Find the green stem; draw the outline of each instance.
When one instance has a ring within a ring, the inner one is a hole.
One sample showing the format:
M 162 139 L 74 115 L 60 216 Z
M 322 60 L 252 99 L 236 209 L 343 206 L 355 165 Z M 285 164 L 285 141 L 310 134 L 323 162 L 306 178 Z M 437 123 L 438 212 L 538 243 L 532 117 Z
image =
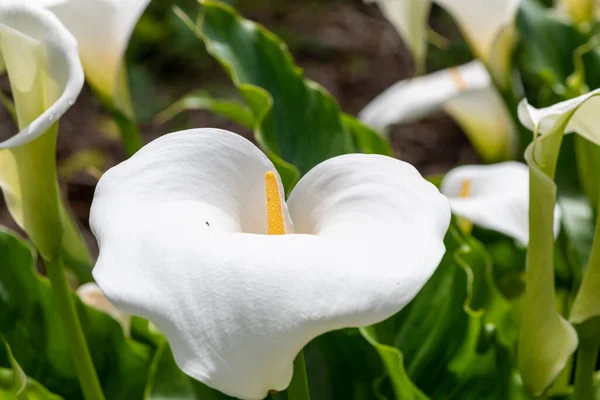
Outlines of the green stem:
M 573 400 L 593 400 L 594 396 L 593 379 L 598 353 L 600 349 L 600 340 L 594 339 L 580 340 L 579 349 L 577 355 Z
M 75 304 L 68 286 L 63 267 L 59 256 L 55 260 L 45 262 L 47 273 L 52 286 L 56 302 L 66 333 L 69 342 L 71 346 L 71 351 L 73 359 L 83 393 L 86 400 L 104 400 L 104 396 L 99 382 L 79 319 L 76 311 Z
M 301 351 L 298 355 L 294 361 L 294 373 L 290 384 L 287 390 L 288 400 L 310 400 L 310 396 L 309 392 L 308 381 L 305 364 L 303 352 Z
M 132 118 L 128 118 L 122 113 L 118 111 L 113 111 L 112 115 L 120 131 L 121 139 L 127 156 L 131 156 L 137 152 L 144 144 L 135 122 Z

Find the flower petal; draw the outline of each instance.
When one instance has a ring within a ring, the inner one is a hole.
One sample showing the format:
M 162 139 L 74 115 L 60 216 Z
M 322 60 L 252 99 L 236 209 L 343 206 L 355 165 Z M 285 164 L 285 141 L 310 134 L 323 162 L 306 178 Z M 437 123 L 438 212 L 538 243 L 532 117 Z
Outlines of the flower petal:
M 479 58 L 485 62 L 489 61 L 495 42 L 505 27 L 512 24 L 521 1 L 522 0 L 487 0 L 483 1 L 461 0 L 434 0 L 441 6 L 451 14 Z
M 516 151 L 517 137 L 511 117 L 498 92 L 491 86 L 480 89 L 462 92 L 444 104 L 444 108 L 462 128 L 477 152 L 486 162 L 496 162 L 513 158 Z
M 414 57 L 417 71 L 423 70 L 427 48 L 427 41 L 428 19 L 431 6 L 431 0 L 365 0 L 365 2 L 377 2 L 386 19 L 390 21 L 404 41 Z
M 529 221 L 528 217 L 529 203 L 529 171 L 527 165 L 511 161 L 492 165 L 470 165 L 458 167 L 448 172 L 441 183 L 441 192 L 449 198 L 451 207 L 454 214 L 467 219 L 477 225 L 487 229 L 496 231 L 515 239 L 523 245 L 527 245 L 529 241 Z M 554 230 L 556 237 L 560 229 L 560 209 L 555 207 Z M 470 187 L 468 196 L 461 197 L 462 187 L 467 180 Z
M 78 41 L 81 60 L 88 80 L 95 88 L 108 98 L 112 100 L 117 89 L 122 66 L 122 61 L 131 35 L 138 20 L 147 6 L 150 0 L 66 0 L 58 4 L 54 5 L 48 8 L 56 14 Z
M 179 366 L 191 376 L 230 395 L 251 399 L 263 399 L 269 389 L 284 390 L 291 380 L 295 355 L 314 337 L 333 329 L 371 324 L 392 315 L 410 301 L 433 272 L 444 251 L 443 238 L 449 222 L 449 207 L 446 200 L 408 164 L 383 156 L 361 155 L 340 156 L 318 166 L 299 182 L 289 199 L 302 234 L 264 236 L 266 223 L 263 174 L 273 166 L 256 148 L 240 137 L 216 130 L 194 130 L 167 135 L 149 144 L 130 159 L 106 173 L 100 181 L 92 207 L 91 224 L 100 244 L 100 256 L 93 275 L 108 298 L 124 311 L 150 319 L 167 336 Z
M 19 133 L 0 143 L 0 148 L 9 148 L 21 146 L 32 141 L 47 131 L 74 102 L 83 86 L 83 74 L 77 53 L 77 43 L 56 17 L 47 11 L 34 7 L 14 4 L 0 7 L 0 52 L 7 69 L 14 99 L 17 106 L 17 113 L 21 129 Z
M 455 68 L 451 68 L 396 83 L 381 94 L 367 105 L 359 114 L 359 118 L 368 125 L 380 129 L 395 123 L 413 121 L 441 108 L 445 102 L 462 92 L 481 89 L 490 85 L 490 78 L 485 68 L 480 62 L 474 61 Z
M 537 129 L 539 133 L 545 134 L 558 129 L 561 124 L 568 122 L 565 133 L 575 132 L 596 144 L 600 144 L 600 116 L 597 111 L 600 106 L 600 88 L 572 99 L 557 103 L 549 107 L 538 109 L 532 106 L 528 103 L 527 99 L 523 99 L 519 105 L 518 110 L 519 119 L 524 126 L 533 131 Z

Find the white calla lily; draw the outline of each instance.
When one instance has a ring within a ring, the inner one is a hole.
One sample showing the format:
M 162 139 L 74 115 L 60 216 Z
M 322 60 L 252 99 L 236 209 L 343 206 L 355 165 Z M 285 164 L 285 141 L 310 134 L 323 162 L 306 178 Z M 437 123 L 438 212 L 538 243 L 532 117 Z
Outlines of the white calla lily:
M 215 129 L 197 129 L 165 135 L 144 147 L 131 158 L 108 171 L 99 181 L 92 205 L 90 223 L 100 247 L 100 256 L 93 272 L 98 284 L 111 302 L 125 312 L 148 318 L 168 337 L 178 365 L 191 376 L 227 394 L 248 399 L 263 399 L 270 390 L 284 390 L 291 380 L 294 358 L 311 339 L 329 330 L 373 324 L 393 315 L 407 304 L 431 276 L 445 251 L 443 241 L 450 219 L 449 202 L 409 164 L 386 156 L 357 154 L 337 157 L 321 163 L 300 180 L 286 202 L 276 203 L 283 188 L 273 165 L 259 149 L 238 135 Z M 274 226 L 287 235 L 267 235 Z M 273 211 L 280 217 L 273 223 Z
M 46 7 L 56 14 L 77 40 L 79 44 L 79 53 L 88 82 L 103 96 L 108 100 L 115 103 L 117 109 L 131 117 L 132 113 L 126 81 L 123 59 L 131 35 L 138 20 L 147 6 L 150 0 L 64 0 L 50 2 Z
M 441 183 L 441 193 L 448 197 L 453 214 L 464 218 L 478 226 L 504 234 L 517 240 L 520 244 L 527 246 L 529 239 L 529 221 L 528 217 L 529 203 L 529 170 L 527 165 L 518 162 L 510 161 L 491 165 L 468 165 L 455 168 L 447 173 Z M 560 211 L 557 205 L 554 212 L 554 234 L 558 235 L 560 228 Z
M 506 31 L 512 29 L 515 17 L 522 0 L 489 0 L 483 1 L 461 0 L 435 0 L 438 4 L 451 14 L 479 59 L 490 65 L 496 62 L 495 56 L 500 55 L 497 47 L 506 45 L 502 39 L 506 36 Z
M 546 134 L 560 128 L 561 124 L 566 124 L 565 133 L 575 132 L 592 142 L 600 145 L 600 116 L 597 111 L 600 106 L 600 89 L 595 90 L 572 99 L 567 100 L 542 109 L 538 109 L 530 105 L 526 99 L 522 100 L 518 108 L 518 113 L 521 123 L 532 131 L 542 134 Z
M 0 58 L 6 66 L 14 100 L 20 132 L 0 143 L 0 184 L 10 212 L 14 219 L 29 235 L 44 258 L 54 258 L 62 245 L 69 244 L 63 249 L 69 263 L 81 264 L 80 278 L 84 278 L 86 263 L 88 277 L 90 260 L 86 247 L 61 200 L 58 188 L 55 153 L 58 120 L 75 101 L 83 85 L 84 77 L 77 50 L 77 43 L 68 31 L 52 13 L 40 7 L 12 4 L 0 7 Z
M 477 151 L 486 161 L 491 162 L 509 158 L 515 153 L 516 133 L 509 113 L 491 82 L 491 78 L 483 65 L 477 60 L 455 68 L 451 68 L 396 83 L 381 94 L 366 106 L 359 114 L 359 118 L 368 125 L 380 130 L 392 124 L 412 121 L 442 109 L 449 113 L 461 127 Z

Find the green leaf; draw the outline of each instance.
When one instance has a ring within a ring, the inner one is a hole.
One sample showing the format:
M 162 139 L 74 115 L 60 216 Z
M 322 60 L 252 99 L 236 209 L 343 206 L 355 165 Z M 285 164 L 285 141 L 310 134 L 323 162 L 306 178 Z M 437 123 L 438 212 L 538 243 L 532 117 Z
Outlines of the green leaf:
M 575 330 L 557 311 L 554 278 L 554 242 L 553 223 L 557 192 L 554 177 L 564 130 L 571 115 L 565 115 L 554 130 L 538 138 L 528 146 L 525 157 L 530 169 L 530 197 L 529 214 L 530 240 L 527 258 L 527 275 L 525 297 L 523 303 L 523 315 L 518 350 L 519 370 L 528 389 L 535 395 L 540 395 L 546 390 L 567 364 L 571 356 L 577 347 L 578 340 Z
M 350 117 L 344 117 L 335 99 L 319 85 L 305 78 L 301 69 L 296 66 L 291 55 L 282 41 L 263 27 L 240 16 L 233 8 L 215 1 L 203 1 L 202 17 L 195 29 L 196 33 L 204 42 L 208 52 L 222 64 L 253 114 L 255 138 L 276 166 L 282 178 L 285 187 L 288 193 L 300 176 L 322 161 L 341 154 L 365 151 L 378 151 L 389 153 L 382 138 Z
M 215 98 L 208 92 L 204 90 L 196 90 L 184 96 L 169 107 L 157 115 L 156 119 L 158 123 L 162 124 L 170 120 L 182 112 L 188 110 L 208 110 L 227 118 L 251 130 L 255 123 L 253 114 L 247 106 L 236 100 L 226 100 Z
M 70 347 L 63 329 L 48 280 L 35 272 L 35 252 L 29 244 L 13 233 L 0 229 L 0 254 L 2 254 L 2 265 L 0 275 L 0 330 L 11 347 L 15 357 L 29 376 L 37 380 L 51 391 L 70 400 L 83 399 L 70 353 Z M 77 309 L 104 392 L 108 399 L 123 400 L 142 398 L 152 356 L 152 347 L 125 338 L 120 324 L 107 315 L 84 305 L 79 299 L 75 297 Z M 8 366 L 9 362 L 5 351 L 0 350 L 0 366 Z
M 368 343 L 372 345 L 378 352 L 387 370 L 392 383 L 396 399 L 417 400 L 425 400 L 429 399 L 426 395 L 421 392 L 412 382 L 406 373 L 404 366 L 404 358 L 402 353 L 398 348 L 388 345 L 382 344 L 378 341 L 377 334 L 377 329 L 373 326 L 369 327 L 364 327 L 359 330 Z
M 382 356 L 390 374 L 397 375 L 391 379 L 398 383 L 396 399 L 419 398 L 419 393 L 406 384 L 403 370 L 398 364 L 399 354 L 395 355 L 395 366 L 391 369 L 393 349 L 397 349 L 404 354 L 404 369 L 412 382 L 430 398 L 461 399 L 485 399 L 527 398 L 522 387 L 516 378 L 513 352 L 517 329 L 514 306 L 502 296 L 493 281 L 491 260 L 481 245 L 471 237 L 464 238 L 453 225 L 445 238 L 447 252 L 437 270 L 417 296 L 405 309 L 391 318 L 369 328 L 371 339 L 376 339 L 378 344 L 388 350 Z

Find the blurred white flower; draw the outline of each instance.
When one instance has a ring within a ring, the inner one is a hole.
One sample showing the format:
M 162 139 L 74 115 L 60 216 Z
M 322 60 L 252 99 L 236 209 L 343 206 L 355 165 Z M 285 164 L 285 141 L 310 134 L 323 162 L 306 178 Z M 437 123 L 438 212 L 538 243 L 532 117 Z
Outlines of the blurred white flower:
M 374 324 L 398 312 L 412 299 L 431 276 L 444 253 L 444 237 L 451 217 L 448 201 L 409 164 L 386 156 L 355 154 L 332 158 L 318 165 L 301 179 L 286 201 L 282 200 L 282 185 L 271 161 L 249 141 L 230 132 L 213 129 L 197 129 L 165 135 L 144 147 L 130 159 L 106 172 L 98 184 L 92 206 L 90 224 L 100 246 L 100 255 L 92 274 L 110 301 L 125 312 L 149 319 L 165 334 L 172 347 L 177 364 L 187 374 L 227 394 L 248 399 L 263 399 L 271 389 L 284 390 L 292 378 L 294 358 L 311 339 L 330 330 Z
M 467 220 L 480 227 L 498 232 L 513 238 L 526 247 L 529 241 L 529 170 L 527 165 L 518 162 L 510 161 L 491 165 L 467 165 L 454 168 L 446 174 L 441 183 L 441 191 L 450 201 L 452 213 Z M 560 211 L 557 205 L 554 212 L 554 234 L 558 235 L 560 228 Z
M 0 143 L 0 185 L 10 212 L 15 220 L 30 236 L 43 257 L 50 258 L 55 256 L 63 242 L 69 242 L 70 247 L 64 249 L 73 259 L 84 260 L 87 256 L 87 251 L 61 201 L 57 181 L 55 152 L 58 120 L 76 100 L 84 81 L 83 71 L 78 57 L 76 41 L 55 16 L 43 8 L 10 2 L 0 6 L 0 64 L 4 65 L 8 74 L 20 132 Z
M 431 113 L 442 109 L 452 116 L 461 127 L 480 156 L 487 162 L 494 162 L 512 158 L 516 149 L 516 134 L 510 115 L 493 85 L 485 68 L 480 62 L 474 61 L 458 67 L 448 69 L 396 83 L 370 102 L 359 114 L 359 118 L 368 125 L 381 130 L 392 124 L 416 120 Z
M 151 0 L 37 0 L 42 2 L 46 2 L 45 6 L 55 14 L 74 36 L 79 44 L 79 53 L 87 80 L 94 89 L 109 101 L 113 103 L 116 108 L 131 117 L 132 113 L 123 58 L 132 32 L 138 20 Z

